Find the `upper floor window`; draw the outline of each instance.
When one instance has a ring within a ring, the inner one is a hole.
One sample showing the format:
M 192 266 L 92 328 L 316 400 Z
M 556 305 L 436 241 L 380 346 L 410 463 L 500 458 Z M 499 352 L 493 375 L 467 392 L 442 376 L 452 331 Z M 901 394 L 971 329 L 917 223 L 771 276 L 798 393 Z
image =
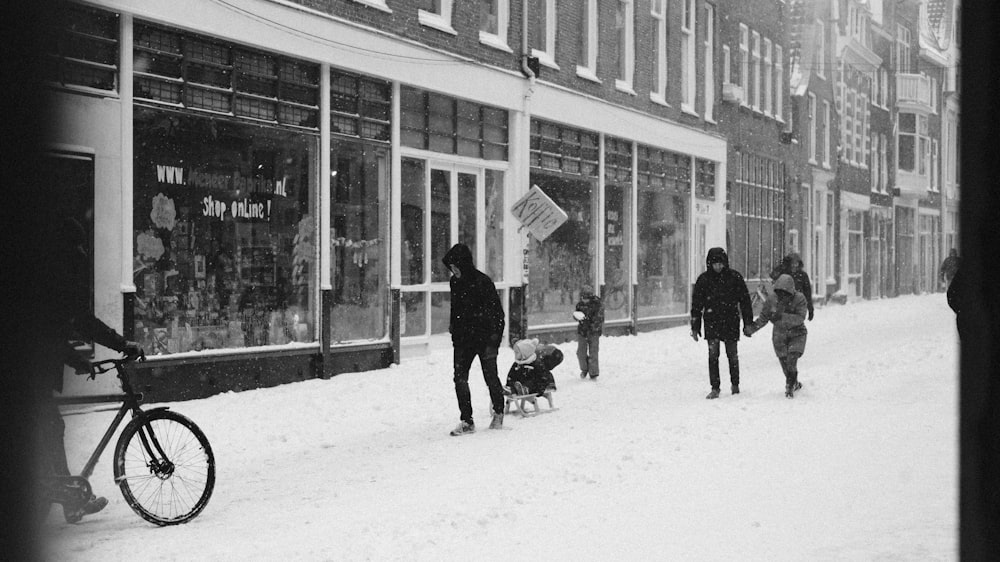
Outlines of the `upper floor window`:
M 818 151 L 817 130 L 817 109 L 815 93 L 809 92 L 807 104 L 808 106 L 808 144 L 807 149 L 808 159 L 811 164 L 816 164 L 818 160 L 817 151 Z
M 681 74 L 682 108 L 693 112 L 696 89 L 695 78 L 696 74 L 695 65 L 695 40 L 696 18 L 695 0 L 682 0 L 683 6 L 681 25 L 681 64 L 682 70 Z
M 927 164 L 928 128 L 928 121 L 926 116 L 901 111 L 897 116 L 897 168 L 901 171 L 913 173 L 926 174 Z
M 538 57 L 540 62 L 554 68 L 558 68 L 555 61 L 556 25 L 556 0 L 540 0 L 536 2 L 532 2 L 530 42 L 533 56 Z
M 896 51 L 896 71 L 902 73 L 911 73 L 911 60 L 910 45 L 911 37 L 909 28 L 897 24 Z
M 46 68 L 49 81 L 63 85 L 81 86 L 103 90 L 113 91 L 117 89 L 118 59 L 119 19 L 117 14 L 93 9 L 68 2 L 58 13 L 58 39 L 50 45 L 49 53 L 49 64 Z
M 816 38 L 815 44 L 816 48 L 813 58 L 813 70 L 816 75 L 825 79 L 825 66 L 827 62 L 826 51 L 826 30 L 825 23 L 821 20 L 815 20 Z
M 773 77 L 772 54 L 772 43 L 770 39 L 764 38 L 764 56 L 763 89 L 763 107 L 764 113 L 770 115 L 772 110 L 772 91 Z
M 598 19 L 597 0 L 585 0 L 580 5 L 580 40 L 578 58 L 577 75 L 597 81 L 596 69 L 598 50 Z
M 749 105 L 749 96 L 750 92 L 749 87 L 749 30 L 746 25 L 740 24 L 740 41 L 739 45 L 740 57 L 740 74 L 739 83 L 744 94 L 742 104 Z
M 508 113 L 504 110 L 405 86 L 400 89 L 400 142 L 402 146 L 489 160 L 507 160 L 509 139 L 508 132 Z
M 480 0 L 479 25 L 479 38 L 482 43 L 505 50 L 510 51 L 507 41 L 509 18 L 509 0 Z
M 777 120 L 783 121 L 783 96 L 785 89 L 785 83 L 783 71 L 783 50 L 781 45 L 774 45 L 775 86 L 774 93 L 774 107 L 773 114 Z
M 820 124 L 821 133 L 820 140 L 823 146 L 821 151 L 822 159 L 822 164 L 824 168 L 830 168 L 830 150 L 831 138 L 830 134 L 831 124 L 831 110 L 830 103 L 824 99 L 821 115 Z
M 756 31 L 752 31 L 752 37 L 751 50 L 752 62 L 751 97 L 753 109 L 760 111 L 761 83 L 761 69 L 760 34 Z
M 457 35 L 457 33 L 451 24 L 453 0 L 421 0 L 418 4 L 418 19 L 421 24 L 450 34 Z
M 633 0 L 618 0 L 615 21 L 617 45 L 617 76 L 616 87 L 631 92 L 634 72 L 634 23 Z
M 705 83 L 704 93 L 705 99 L 705 119 L 712 120 L 714 116 L 715 87 L 714 56 L 714 49 L 715 13 L 713 5 L 705 4 L 705 30 L 704 45 Z
M 655 100 L 665 102 L 667 77 L 667 51 L 666 47 L 667 43 L 666 6 L 666 0 L 651 0 L 651 9 L 650 13 L 652 22 L 654 55 L 653 70 L 653 88 L 650 95 Z

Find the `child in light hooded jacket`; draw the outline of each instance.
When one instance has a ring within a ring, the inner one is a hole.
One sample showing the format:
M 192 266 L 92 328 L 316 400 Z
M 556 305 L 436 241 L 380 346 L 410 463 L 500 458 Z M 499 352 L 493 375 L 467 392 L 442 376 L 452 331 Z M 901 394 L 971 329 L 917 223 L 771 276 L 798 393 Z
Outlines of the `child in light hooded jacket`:
M 803 355 L 807 338 L 806 318 L 808 314 L 808 306 L 805 296 L 796 290 L 794 280 L 789 274 L 781 274 L 774 283 L 774 293 L 765 303 L 760 315 L 752 324 L 744 328 L 744 332 L 748 337 L 765 326 L 769 322 L 773 324 L 772 343 L 785 376 L 785 396 L 791 399 L 802 386 L 798 379 L 797 361 Z

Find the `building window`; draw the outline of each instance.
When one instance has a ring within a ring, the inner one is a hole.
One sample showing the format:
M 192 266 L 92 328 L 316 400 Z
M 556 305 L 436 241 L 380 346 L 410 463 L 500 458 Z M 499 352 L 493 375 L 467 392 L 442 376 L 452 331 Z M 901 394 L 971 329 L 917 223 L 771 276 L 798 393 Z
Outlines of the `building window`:
M 896 51 L 896 70 L 900 73 L 911 73 L 911 37 L 909 29 L 901 25 L 897 24 Z
M 630 269 L 630 224 L 633 169 L 633 142 L 605 136 L 604 234 L 603 239 L 605 251 L 604 267 L 606 288 L 605 299 L 605 318 L 610 320 L 630 318 L 631 307 L 629 303 Z
M 730 47 L 727 45 L 723 45 L 722 48 L 723 56 L 722 79 L 724 84 L 732 83 L 731 76 L 732 68 Z
M 695 47 L 696 13 L 695 0 L 682 0 L 683 9 L 681 23 L 681 62 L 682 70 L 681 75 L 682 109 L 693 112 L 696 92 Z
M 773 82 L 772 61 L 772 44 L 770 39 L 764 38 L 764 63 L 763 86 L 763 107 L 764 113 L 770 115 L 772 110 L 772 86 Z
M 808 161 L 812 164 L 817 164 L 818 160 L 817 123 L 817 117 L 816 96 L 809 91 L 807 104 L 808 108 L 808 147 L 807 145 Z
M 232 116 L 250 120 L 319 130 L 319 65 L 237 46 L 206 37 L 189 34 L 137 22 L 134 28 L 134 50 L 133 94 L 135 99 Z M 388 121 L 388 113 L 379 118 L 384 122 Z
M 785 250 L 784 231 L 784 193 L 785 173 L 784 166 L 779 162 L 753 154 L 741 153 L 734 192 L 732 250 L 730 257 L 731 266 L 738 271 L 745 271 L 747 279 L 758 279 L 772 270 L 782 257 Z
M 753 31 L 751 37 L 752 74 L 751 81 L 751 97 L 753 109 L 758 111 L 762 108 L 760 106 L 761 88 L 761 63 L 760 40 L 760 36 L 757 31 Z
M 739 83 L 744 94 L 742 104 L 746 106 L 749 105 L 750 94 L 749 83 L 750 85 L 749 76 L 749 31 L 746 25 L 740 23 L 740 42 L 739 46 L 740 54 L 740 76 Z
M 578 75 L 597 81 L 596 70 L 598 51 L 598 19 L 597 0 L 586 0 L 579 5 L 581 10 L 580 19 L 580 46 L 577 70 Z
M 509 0 L 479 0 L 480 9 L 479 18 L 479 38 L 482 43 L 505 50 L 510 50 L 507 41 L 509 21 Z
M 332 133 L 388 142 L 390 138 L 391 84 L 381 80 L 368 78 L 337 70 L 331 70 L 330 92 L 331 128 Z
M 530 41 L 533 56 L 538 57 L 540 62 L 554 68 L 558 68 L 555 61 L 556 27 L 557 23 L 556 10 L 556 0 L 542 0 L 531 3 L 531 25 Z
M 816 38 L 815 40 L 816 50 L 813 57 L 813 71 L 818 76 L 825 79 L 825 65 L 827 64 L 826 49 L 826 32 L 825 23 L 821 20 L 815 20 Z
M 879 138 L 880 183 L 882 193 L 886 193 L 888 190 L 888 144 L 886 135 L 880 133 Z
M 705 35 L 704 44 L 705 56 L 704 60 L 705 68 L 705 119 L 710 120 L 714 119 L 715 85 L 714 52 L 715 26 L 715 12 L 713 6 L 705 4 Z
M 783 48 L 779 45 L 774 45 L 775 53 L 774 63 L 775 67 L 775 85 L 774 94 L 775 106 L 773 114 L 777 120 L 783 121 L 783 96 L 785 84 L 783 73 Z
M 850 89 L 846 91 L 845 102 L 843 132 L 844 160 L 850 162 L 855 161 L 853 136 L 854 132 L 854 91 Z
M 688 273 L 689 231 L 688 224 L 691 202 L 691 157 L 640 145 L 637 157 L 638 214 L 637 218 L 638 254 L 637 305 L 638 317 L 643 318 L 685 314 L 688 309 Z
M 400 93 L 400 128 L 401 144 L 408 147 L 489 160 L 508 160 L 508 116 L 505 110 L 473 103 L 410 87 L 403 86 Z
M 830 148 L 831 142 L 831 111 L 830 103 L 824 99 L 823 106 L 821 124 L 822 131 L 820 136 L 822 145 L 822 165 L 826 168 L 830 168 L 830 156 L 831 152 Z
M 152 356 L 224 348 L 244 348 L 316 341 L 319 319 L 318 264 L 318 137 L 313 131 L 299 131 L 191 111 L 136 105 L 134 113 L 134 280 L 136 287 L 135 337 Z
M 862 163 L 867 165 L 870 161 L 871 155 L 871 150 L 870 141 L 871 137 L 870 116 L 871 115 L 868 95 L 864 94 L 862 97 L 862 107 L 863 127 L 860 135 L 863 140 L 863 154 Z
M 585 284 L 594 284 L 596 271 L 594 259 L 596 233 L 599 145 L 599 134 L 532 119 L 531 125 L 530 150 L 531 161 L 530 184 L 536 185 L 570 216 L 569 220 L 542 242 L 529 235 L 529 284 L 532 288 L 527 305 L 532 325 L 562 324 L 578 299 L 580 287 Z
M 878 137 L 874 134 L 872 134 L 871 139 L 872 148 L 871 155 L 871 163 L 870 176 L 871 190 L 877 193 L 881 191 L 880 181 L 881 179 L 879 167 L 880 163 L 878 159 L 879 150 Z
M 910 113 L 900 112 L 897 117 L 897 170 L 925 175 L 927 171 L 927 153 L 929 149 L 928 126 L 928 121 L 926 116 Z
M 654 78 L 651 98 L 665 103 L 666 99 L 667 69 L 667 36 L 666 13 L 666 0 L 651 0 L 651 15 L 653 34 L 653 43 L 654 53 L 653 74 Z
M 66 2 L 57 12 L 58 20 L 55 24 L 59 31 L 53 34 L 57 38 L 50 46 L 46 70 L 48 81 L 65 86 L 80 86 L 107 91 L 117 91 L 119 23 L 119 18 L 117 14 Z
M 634 71 L 634 10 L 633 0 L 618 0 L 615 21 L 617 45 L 617 76 L 616 87 L 623 90 L 631 91 Z
M 450 34 L 456 35 L 457 33 L 452 26 L 452 10 L 453 0 L 418 0 L 418 19 L 421 25 L 428 26 Z

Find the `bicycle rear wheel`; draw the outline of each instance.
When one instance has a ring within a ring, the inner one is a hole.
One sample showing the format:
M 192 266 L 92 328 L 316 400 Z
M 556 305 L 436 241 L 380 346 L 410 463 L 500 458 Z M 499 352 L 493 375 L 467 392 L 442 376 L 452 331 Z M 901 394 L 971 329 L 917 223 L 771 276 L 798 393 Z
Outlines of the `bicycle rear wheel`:
M 214 454 L 204 433 L 189 419 L 180 414 L 164 409 L 144 413 L 130 421 L 123 430 L 115 449 L 114 475 L 126 501 L 135 512 L 148 521 L 161 526 L 184 523 L 192 519 L 202 511 L 211 497 L 215 480 Z

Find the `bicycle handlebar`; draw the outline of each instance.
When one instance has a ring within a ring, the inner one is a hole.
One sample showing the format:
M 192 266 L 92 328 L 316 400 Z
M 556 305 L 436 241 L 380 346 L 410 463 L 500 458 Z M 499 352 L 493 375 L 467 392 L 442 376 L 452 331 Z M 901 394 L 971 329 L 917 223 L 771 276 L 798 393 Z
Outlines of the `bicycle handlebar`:
M 113 369 L 117 369 L 126 364 L 134 362 L 141 362 L 146 360 L 145 353 L 141 352 L 138 356 L 126 356 L 116 359 L 109 359 L 92 363 L 92 372 L 91 379 L 94 375 L 105 373 Z

